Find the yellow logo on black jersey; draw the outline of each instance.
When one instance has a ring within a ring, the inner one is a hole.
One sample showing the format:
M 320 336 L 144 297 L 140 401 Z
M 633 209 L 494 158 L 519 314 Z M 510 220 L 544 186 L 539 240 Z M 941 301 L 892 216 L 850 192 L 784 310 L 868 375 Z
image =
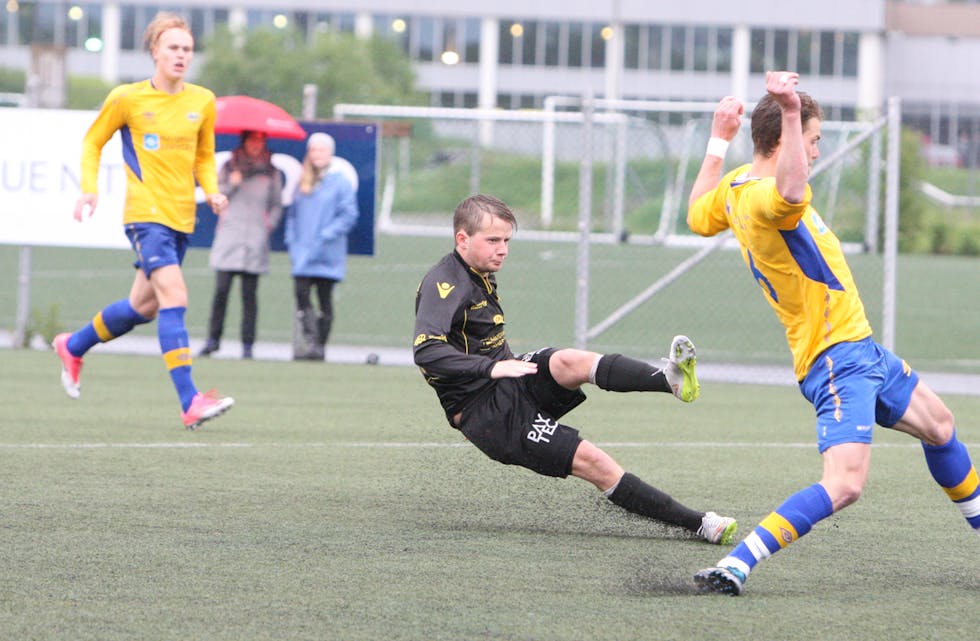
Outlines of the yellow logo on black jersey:
M 444 299 L 455 289 L 455 285 L 445 282 L 440 283 L 436 283 L 440 298 Z

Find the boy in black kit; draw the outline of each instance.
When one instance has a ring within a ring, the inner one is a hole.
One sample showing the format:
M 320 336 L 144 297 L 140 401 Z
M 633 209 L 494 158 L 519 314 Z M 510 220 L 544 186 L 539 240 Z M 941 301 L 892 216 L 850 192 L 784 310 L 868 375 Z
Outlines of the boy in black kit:
M 610 391 L 655 391 L 672 393 L 684 402 L 693 402 L 701 393 L 695 372 L 695 348 L 687 336 L 674 337 L 664 369 L 618 354 L 603 355 L 582 350 L 545 348 L 515 357 L 506 341 L 504 313 L 500 305 L 494 273 L 502 267 L 517 220 L 506 204 L 490 195 L 475 195 L 459 203 L 454 214 L 455 248 L 427 273 L 417 291 L 414 359 L 429 384 L 435 389 L 450 424 L 489 457 L 502 463 L 520 465 L 543 475 L 564 478 L 570 474 L 594 484 L 612 502 L 633 513 L 691 530 L 712 544 L 732 545 L 737 525 L 735 519 L 690 509 L 623 469 L 612 457 L 559 420 L 587 398 L 579 387 L 587 382 Z

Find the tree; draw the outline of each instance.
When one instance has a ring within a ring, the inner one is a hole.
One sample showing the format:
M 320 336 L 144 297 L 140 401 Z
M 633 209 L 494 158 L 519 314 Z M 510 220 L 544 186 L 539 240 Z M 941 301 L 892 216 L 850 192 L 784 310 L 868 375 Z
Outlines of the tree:
M 331 32 L 316 35 L 308 44 L 297 31 L 261 28 L 240 36 L 223 29 L 215 33 L 205 44 L 206 59 L 195 80 L 220 95 L 244 94 L 276 103 L 295 116 L 301 115 L 304 84 L 315 84 L 318 88 L 316 118 L 329 118 L 334 105 L 341 102 L 380 104 L 421 104 L 421 96 L 415 89 L 415 76 L 409 59 L 394 42 L 378 36 L 359 38 L 352 34 Z

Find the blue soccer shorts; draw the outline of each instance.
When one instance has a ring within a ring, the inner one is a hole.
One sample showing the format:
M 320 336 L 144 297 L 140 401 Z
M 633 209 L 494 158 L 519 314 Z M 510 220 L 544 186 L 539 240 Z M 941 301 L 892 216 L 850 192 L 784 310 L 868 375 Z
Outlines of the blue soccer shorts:
M 134 266 L 143 270 L 148 279 L 155 269 L 169 265 L 181 265 L 189 243 L 189 235 L 156 223 L 130 223 L 125 226 L 125 231 L 137 256 Z
M 818 449 L 821 453 L 832 446 L 845 443 L 872 443 L 872 425 L 877 424 L 887 428 L 895 425 L 902 417 L 907 409 L 919 377 L 903 360 L 871 339 L 867 338 L 861 341 L 839 343 L 821 353 L 800 385 L 801 392 L 815 407 L 817 418 L 816 425 Z

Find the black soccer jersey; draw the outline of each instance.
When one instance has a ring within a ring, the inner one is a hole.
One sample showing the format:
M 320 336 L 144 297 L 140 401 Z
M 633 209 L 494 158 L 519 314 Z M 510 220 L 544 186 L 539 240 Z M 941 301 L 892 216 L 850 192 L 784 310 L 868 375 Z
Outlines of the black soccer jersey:
M 496 362 L 514 358 L 506 340 L 504 314 L 498 298 L 496 280 L 492 274 L 485 276 L 471 269 L 455 250 L 446 256 L 427 273 L 417 290 L 414 359 L 426 380 L 435 390 L 450 422 L 468 401 L 494 383 L 490 378 L 490 371 Z

